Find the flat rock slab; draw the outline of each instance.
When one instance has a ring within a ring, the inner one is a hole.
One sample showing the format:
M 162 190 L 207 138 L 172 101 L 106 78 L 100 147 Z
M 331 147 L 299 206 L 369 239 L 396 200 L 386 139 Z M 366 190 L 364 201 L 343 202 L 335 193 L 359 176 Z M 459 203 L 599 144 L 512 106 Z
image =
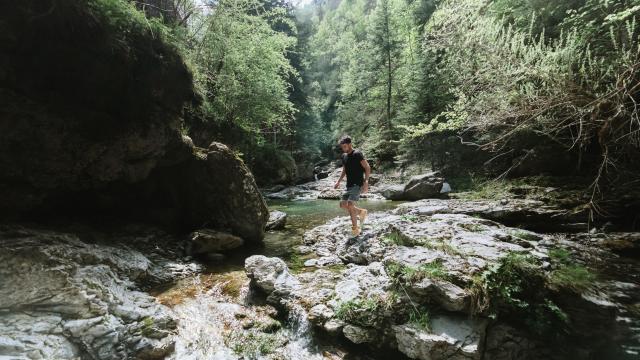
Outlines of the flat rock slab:
M 430 324 L 430 329 L 424 329 L 414 325 L 398 325 L 393 327 L 398 345 L 398 349 L 412 359 L 431 360 L 477 360 L 482 358 L 482 350 L 487 322 L 483 320 L 475 320 L 467 318 L 443 315 L 432 318 Z
M 158 271 L 155 264 L 139 252 L 131 248 L 88 243 L 81 241 L 77 235 L 53 231 L 27 229 L 16 227 L 0 229 L 0 286 L 0 308 L 12 310 L 0 313 L 0 357 L 44 359 L 77 359 L 90 354 L 91 358 L 105 360 L 131 358 L 162 359 L 173 350 L 173 342 L 170 335 L 175 331 L 176 324 L 167 308 L 157 303 L 154 298 L 136 289 L 136 282 L 145 281 L 152 274 Z

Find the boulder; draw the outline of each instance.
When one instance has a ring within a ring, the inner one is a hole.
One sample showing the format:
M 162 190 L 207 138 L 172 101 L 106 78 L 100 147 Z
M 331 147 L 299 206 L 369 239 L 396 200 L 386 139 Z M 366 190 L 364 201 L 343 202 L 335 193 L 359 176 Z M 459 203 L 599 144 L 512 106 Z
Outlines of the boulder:
M 174 209 L 174 216 L 179 216 L 179 221 L 183 227 L 191 228 L 204 225 L 209 228 L 228 230 L 248 242 L 258 242 L 264 237 L 264 230 L 269 214 L 266 204 L 249 170 L 242 160 L 224 144 L 212 142 L 207 150 L 196 148 L 194 156 L 184 163 L 163 169 L 154 174 L 158 178 L 150 180 L 149 188 L 162 188 L 165 195 L 157 201 L 164 201 L 167 207 Z M 157 196 L 151 191 L 150 197 Z M 220 176 L 222 171 L 225 176 Z
M 284 261 L 275 257 L 271 258 L 260 255 L 255 255 L 245 259 L 245 271 L 251 280 L 251 284 L 264 292 L 264 293 L 269 294 L 276 292 L 279 297 L 288 296 L 299 284 L 297 280 L 289 273 L 288 268 Z
M 399 351 L 413 359 L 430 360 L 478 360 L 482 358 L 483 352 L 482 346 L 484 341 L 486 326 L 486 321 L 466 318 L 455 318 L 445 315 L 432 318 L 430 324 L 431 329 L 426 329 L 413 325 L 399 325 L 393 326 Z
M 195 255 L 211 253 L 216 253 L 240 247 L 245 243 L 242 238 L 224 232 L 208 229 L 202 229 L 192 232 L 189 236 L 189 241 L 187 245 L 188 253 L 192 255 Z
M 412 201 L 429 198 L 439 197 L 444 182 L 443 178 L 439 176 L 439 173 L 434 172 L 413 176 L 405 186 L 404 189 L 404 199 Z
M 0 44 L 3 68 L 0 75 L 0 215 L 3 219 L 39 221 L 44 218 L 97 216 L 147 222 L 185 231 L 206 227 L 232 232 L 250 242 L 261 241 L 268 215 L 266 206 L 247 167 L 235 153 L 220 143 L 212 143 L 206 148 L 197 147 L 181 130 L 184 105 L 196 100 L 192 77 L 177 49 L 152 33 L 145 24 L 136 26 L 137 18 L 123 21 L 124 26 L 114 26 L 107 14 L 98 13 L 104 7 L 93 7 L 82 1 L 71 1 L 62 6 L 54 6 L 37 24 L 28 20 L 32 14 L 42 12 L 42 4 L 34 0 L 12 3 L 3 9 L 9 20 L 2 28 L 8 39 Z M 113 47 L 113 39 L 123 39 L 122 46 Z M 60 40 L 51 43 L 50 36 Z
M 382 190 L 382 194 L 386 199 L 391 200 L 399 201 L 400 200 L 404 200 L 404 186 L 402 185 L 392 185 Z
M 389 200 L 406 200 L 413 201 L 422 199 L 442 197 L 441 190 L 443 186 L 444 180 L 437 172 L 432 172 L 411 177 L 409 181 L 404 185 L 393 185 L 386 188 L 382 191 L 382 195 Z
M 287 214 L 281 211 L 271 211 L 269 215 L 269 219 L 265 227 L 266 230 L 280 230 L 285 228 L 287 218 Z
M 337 200 L 341 199 L 342 191 L 337 189 L 331 189 L 325 189 L 321 191 L 318 195 L 319 200 L 320 199 L 333 200 Z

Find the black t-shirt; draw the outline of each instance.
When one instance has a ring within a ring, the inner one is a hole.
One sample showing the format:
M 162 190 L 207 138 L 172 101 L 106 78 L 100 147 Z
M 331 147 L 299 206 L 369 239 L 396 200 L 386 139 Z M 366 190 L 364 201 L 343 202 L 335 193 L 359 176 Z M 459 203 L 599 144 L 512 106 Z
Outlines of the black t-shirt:
M 361 164 L 361 162 L 364 158 L 363 154 L 358 150 L 354 149 L 352 152 L 347 154 L 345 152 L 342 156 L 342 162 L 346 172 L 347 182 L 347 187 L 350 187 L 354 185 L 362 186 L 364 182 L 364 169 Z

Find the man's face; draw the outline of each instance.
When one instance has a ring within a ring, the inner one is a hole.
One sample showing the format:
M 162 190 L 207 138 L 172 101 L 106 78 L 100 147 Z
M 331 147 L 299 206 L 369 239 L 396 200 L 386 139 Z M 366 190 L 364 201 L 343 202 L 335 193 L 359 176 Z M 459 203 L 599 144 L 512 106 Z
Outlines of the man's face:
M 340 146 L 342 150 L 344 153 L 348 153 L 350 152 L 352 148 L 352 144 L 348 143 L 349 144 L 340 144 Z

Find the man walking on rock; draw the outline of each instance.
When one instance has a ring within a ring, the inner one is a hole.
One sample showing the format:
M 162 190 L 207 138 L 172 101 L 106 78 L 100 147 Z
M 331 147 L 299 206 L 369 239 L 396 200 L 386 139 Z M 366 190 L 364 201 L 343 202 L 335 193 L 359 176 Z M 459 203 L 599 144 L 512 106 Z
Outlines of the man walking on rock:
M 342 157 L 342 172 L 333 189 L 337 189 L 345 175 L 347 179 L 346 190 L 342 195 L 340 203 L 340 207 L 346 210 L 350 215 L 352 223 L 352 234 L 356 236 L 360 235 L 362 226 L 368 213 L 366 209 L 359 208 L 354 204 L 359 200 L 360 194 L 368 192 L 368 181 L 371 170 L 369 165 L 363 154 L 358 150 L 353 148 L 352 141 L 349 136 L 345 136 L 340 139 L 339 144 L 343 152 Z M 358 218 L 360 222 L 360 226 L 358 226 Z

